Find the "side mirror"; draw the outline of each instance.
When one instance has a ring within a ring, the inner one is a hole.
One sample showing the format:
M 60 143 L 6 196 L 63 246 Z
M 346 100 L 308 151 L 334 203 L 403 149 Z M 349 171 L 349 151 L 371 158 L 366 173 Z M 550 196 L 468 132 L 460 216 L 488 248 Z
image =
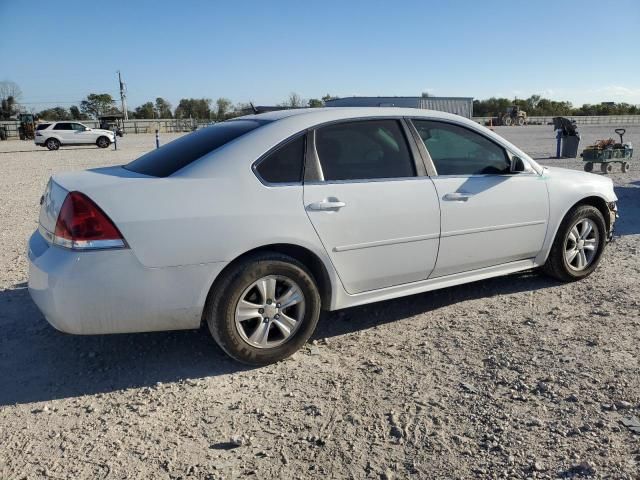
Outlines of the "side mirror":
M 511 173 L 518 173 L 526 171 L 526 166 L 523 160 L 517 156 L 513 156 L 511 160 L 511 164 L 510 169 Z

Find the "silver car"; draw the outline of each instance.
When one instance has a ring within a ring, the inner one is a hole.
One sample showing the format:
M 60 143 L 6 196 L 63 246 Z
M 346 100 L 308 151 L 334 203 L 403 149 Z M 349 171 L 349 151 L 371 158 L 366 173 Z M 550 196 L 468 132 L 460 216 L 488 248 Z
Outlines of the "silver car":
M 233 358 L 251 364 L 267 364 L 290 356 L 310 338 L 322 310 L 333 310 L 403 296 L 539 267 L 562 281 L 580 280 L 595 271 L 616 220 L 616 199 L 610 179 L 578 171 L 541 167 L 529 156 L 493 132 L 469 120 L 449 114 L 413 109 L 381 108 L 326 108 L 291 110 L 248 116 L 214 125 L 182 137 L 123 166 L 53 175 L 43 196 L 38 228 L 29 241 L 29 287 L 32 297 L 50 323 L 63 332 L 93 334 L 198 328 L 204 321 L 220 347 Z

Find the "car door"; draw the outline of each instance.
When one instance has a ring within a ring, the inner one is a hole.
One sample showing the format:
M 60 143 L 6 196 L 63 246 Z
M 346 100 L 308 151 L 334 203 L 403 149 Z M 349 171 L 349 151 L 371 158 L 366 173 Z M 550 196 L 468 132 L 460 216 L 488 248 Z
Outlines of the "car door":
M 72 144 L 74 140 L 73 136 L 74 132 L 72 129 L 71 124 L 66 122 L 62 122 L 60 123 L 56 123 L 53 128 L 55 134 L 60 140 L 62 144 Z
M 432 178 L 439 198 L 441 211 L 441 237 L 437 263 L 431 275 L 433 278 L 536 257 L 542 247 L 546 232 L 549 212 L 547 187 L 542 177 L 521 159 L 524 171 L 511 172 L 512 156 L 505 148 L 480 132 L 469 127 L 442 121 L 413 119 L 412 123 L 424 145 L 436 172 Z
M 71 126 L 73 133 L 74 143 L 79 144 L 90 144 L 95 143 L 96 139 L 96 135 L 84 125 L 79 123 L 72 123 Z
M 407 128 L 402 119 L 370 119 L 335 123 L 319 127 L 310 133 L 303 197 L 306 211 L 347 292 L 353 294 L 426 279 L 435 265 L 438 248 L 440 224 L 440 213 L 436 191 L 431 180 L 424 172 L 424 164 L 416 162 L 418 156 L 415 146 L 408 142 Z

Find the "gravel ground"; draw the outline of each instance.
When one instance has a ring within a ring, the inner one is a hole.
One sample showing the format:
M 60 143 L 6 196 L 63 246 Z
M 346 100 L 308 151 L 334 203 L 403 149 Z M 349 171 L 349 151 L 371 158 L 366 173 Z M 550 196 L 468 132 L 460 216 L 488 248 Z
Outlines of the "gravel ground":
M 607 249 L 600 268 L 585 281 L 562 285 L 533 271 L 324 315 L 313 342 L 287 361 L 263 368 L 247 369 L 227 359 L 204 330 L 147 334 L 79 337 L 60 334 L 47 324 L 28 296 L 25 244 L 36 225 L 39 198 L 51 173 L 123 163 L 154 147 L 153 135 L 129 136 L 120 142 L 118 151 L 68 147 L 53 153 L 19 141 L 0 142 L 0 216 L 2 220 L 0 260 L 0 478 L 73 478 L 346 478 L 640 478 L 640 437 L 620 422 L 625 416 L 640 416 L 640 283 L 640 169 L 612 175 L 621 206 L 616 240 Z M 500 133 L 546 164 L 581 169 L 581 161 L 549 159 L 556 149 L 552 127 L 495 128 Z M 583 145 L 612 134 L 610 128 L 582 127 Z M 628 138 L 640 147 L 640 128 L 630 128 Z

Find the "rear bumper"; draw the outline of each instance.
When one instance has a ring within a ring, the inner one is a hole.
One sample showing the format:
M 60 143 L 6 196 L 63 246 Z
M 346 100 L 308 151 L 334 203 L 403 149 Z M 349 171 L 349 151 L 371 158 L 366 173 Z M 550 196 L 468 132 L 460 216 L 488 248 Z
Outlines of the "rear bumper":
M 226 263 L 217 263 L 177 267 L 147 268 L 140 263 L 130 249 L 79 252 L 49 245 L 37 230 L 29 240 L 29 293 L 49 323 L 60 331 L 75 334 L 106 334 L 196 328 L 200 325 L 203 308 L 210 286 Z

